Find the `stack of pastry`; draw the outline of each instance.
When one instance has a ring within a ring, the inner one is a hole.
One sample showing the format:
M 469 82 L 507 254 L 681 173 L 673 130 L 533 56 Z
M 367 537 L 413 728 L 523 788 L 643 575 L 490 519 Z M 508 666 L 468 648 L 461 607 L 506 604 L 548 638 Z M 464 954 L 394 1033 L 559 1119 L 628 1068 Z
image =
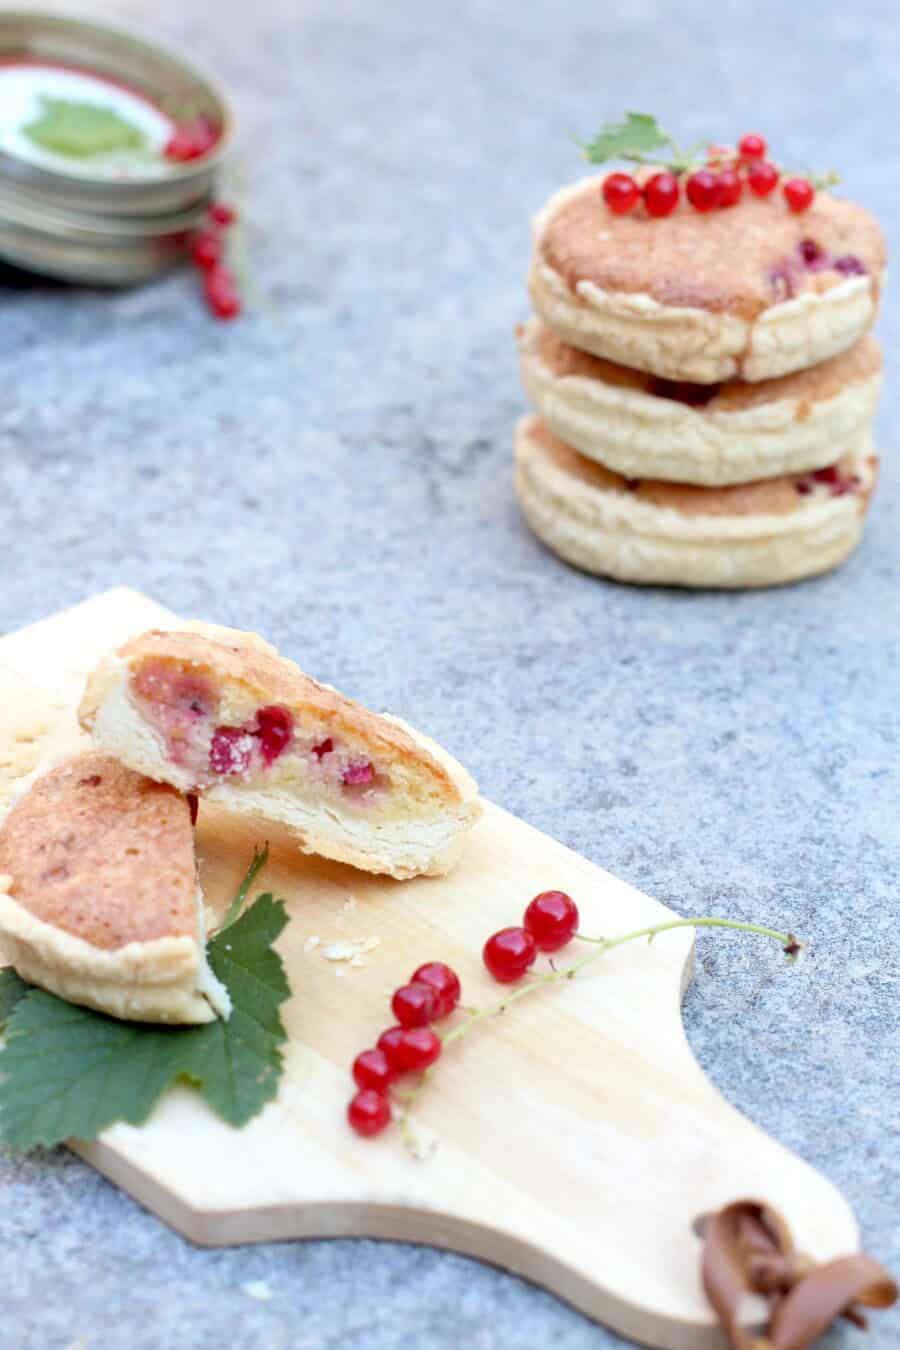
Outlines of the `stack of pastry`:
M 876 221 L 861 207 L 819 190 L 805 210 L 792 209 L 781 192 L 761 197 L 747 191 L 729 209 L 697 210 L 684 198 L 665 216 L 651 215 L 642 200 L 625 214 L 608 207 L 600 175 L 557 192 L 536 216 L 529 288 L 535 316 L 519 332 L 522 379 L 539 415 L 523 418 L 516 431 L 517 493 L 532 530 L 558 555 L 580 568 L 629 582 L 741 588 L 789 582 L 826 571 L 843 561 L 858 543 L 879 465 L 870 434 L 881 383 L 881 351 L 868 331 L 875 319 L 886 260 L 884 239 Z

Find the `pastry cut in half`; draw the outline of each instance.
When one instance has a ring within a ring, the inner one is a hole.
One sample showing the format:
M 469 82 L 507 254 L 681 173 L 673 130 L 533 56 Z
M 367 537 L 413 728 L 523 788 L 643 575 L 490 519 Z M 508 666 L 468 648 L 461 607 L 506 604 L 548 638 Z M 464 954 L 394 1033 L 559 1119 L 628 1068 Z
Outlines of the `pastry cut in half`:
M 463 768 L 436 744 L 393 717 L 374 714 L 329 687 L 318 684 L 255 635 L 195 624 L 190 631 L 145 633 L 105 659 L 89 678 L 78 716 L 97 744 L 137 771 L 237 811 L 285 826 L 295 837 L 301 850 L 399 878 L 445 874 L 461 854 L 465 834 L 481 814 L 476 785 Z
M 102 752 L 88 750 L 38 776 L 0 824 L 0 940 L 19 976 L 67 1000 L 123 1019 L 167 1023 L 203 1023 L 230 1012 L 229 995 L 206 965 L 204 909 L 196 872 L 190 803 L 174 789 L 138 774 Z
M 823 468 L 857 447 L 869 433 L 882 383 L 881 351 L 875 338 L 868 334 L 847 351 L 809 369 L 754 384 L 736 382 L 707 385 L 674 382 L 621 366 L 572 347 L 534 318 L 518 334 L 523 384 L 546 425 L 565 443 L 627 478 L 650 478 L 708 486 L 721 486 Z
M 671 380 L 707 384 L 736 378 L 755 383 L 814 365 L 850 348 L 871 326 L 876 316 L 886 265 L 886 244 L 878 223 L 862 206 L 820 191 L 809 209 L 796 214 L 782 201 L 745 195 L 739 208 L 699 213 L 684 202 L 670 215 L 656 219 L 643 210 L 617 216 L 605 206 L 601 175 L 585 179 L 554 194 L 536 216 L 529 289 L 539 317 L 570 345 L 617 363 Z
M 879 463 L 868 441 L 833 465 L 804 475 L 790 475 L 722 488 L 700 487 L 648 479 L 626 479 L 583 456 L 554 436 L 539 418 L 528 417 L 519 422 L 516 433 L 516 490 L 527 520 L 538 537 L 555 553 L 578 568 L 628 582 L 692 587 L 739 588 L 780 584 L 823 573 L 843 561 L 858 544 Z

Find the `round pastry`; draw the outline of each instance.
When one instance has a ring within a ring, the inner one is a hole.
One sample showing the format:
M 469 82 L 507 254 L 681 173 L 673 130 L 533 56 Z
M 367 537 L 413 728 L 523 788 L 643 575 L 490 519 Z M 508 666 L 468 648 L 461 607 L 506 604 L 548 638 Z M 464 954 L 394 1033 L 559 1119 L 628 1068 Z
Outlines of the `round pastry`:
M 885 241 L 876 220 L 860 206 L 820 191 L 809 209 L 795 214 L 781 199 L 746 196 L 737 207 L 702 214 L 683 202 L 671 215 L 654 219 L 643 208 L 620 216 L 608 210 L 601 192 L 602 177 L 587 178 L 554 194 L 534 220 L 535 249 L 528 280 L 532 301 L 539 316 L 570 344 L 615 362 L 677 381 L 712 383 L 735 378 L 755 383 L 819 363 L 854 345 L 875 319 L 886 261 Z
M 878 461 L 868 442 L 836 464 L 807 475 L 790 475 L 737 486 L 710 488 L 648 480 L 629 480 L 584 457 L 555 437 L 538 417 L 521 419 L 516 432 L 517 492 L 527 520 L 538 537 L 557 554 L 579 568 L 629 582 L 697 587 L 738 588 L 786 583 L 824 572 L 846 559 L 859 540 L 867 504 L 875 484 Z
M 125 1019 L 173 1023 L 202 1023 L 230 1013 L 230 997 L 206 963 L 203 900 L 197 882 L 190 803 L 170 787 L 149 781 L 101 752 L 85 752 L 39 775 L 0 825 L 0 938 L 19 976 L 67 1000 Z
M 846 352 L 812 368 L 758 384 L 695 385 L 674 382 L 614 364 L 570 346 L 538 320 L 531 320 L 519 333 L 522 380 L 527 393 L 550 430 L 573 448 L 628 478 L 649 477 L 708 486 L 720 486 L 822 468 L 858 446 L 869 433 L 882 383 L 880 346 L 868 335 Z
M 288 827 L 299 849 L 398 878 L 446 874 L 461 855 L 466 835 L 483 812 L 475 783 L 461 765 L 434 742 L 392 716 L 377 715 L 329 687 L 318 684 L 255 635 L 195 623 L 189 631 L 145 633 L 106 658 L 90 676 L 79 711 L 80 722 L 96 744 L 138 772 L 246 814 Z

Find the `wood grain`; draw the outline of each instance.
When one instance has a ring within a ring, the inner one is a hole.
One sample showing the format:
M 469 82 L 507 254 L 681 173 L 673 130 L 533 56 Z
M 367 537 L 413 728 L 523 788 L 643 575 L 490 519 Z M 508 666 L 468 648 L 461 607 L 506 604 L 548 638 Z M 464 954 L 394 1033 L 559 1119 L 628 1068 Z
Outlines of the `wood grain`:
M 396 1129 L 373 1141 L 359 1141 L 344 1125 L 351 1058 L 390 1023 L 389 994 L 423 959 L 446 959 L 460 972 L 467 1003 L 495 1002 L 498 989 L 483 972 L 478 954 L 488 932 L 517 920 L 524 903 L 539 890 L 558 886 L 577 898 L 586 932 L 611 935 L 672 916 L 666 908 L 491 804 L 451 877 L 395 883 L 297 854 L 287 839 L 268 831 L 272 854 L 264 885 L 286 898 L 292 918 L 280 944 L 295 993 L 285 1015 L 291 1039 L 279 1100 L 241 1132 L 221 1124 L 187 1088 L 171 1092 L 145 1127 L 115 1126 L 93 1144 L 72 1142 L 78 1153 L 194 1242 L 214 1245 L 319 1236 L 363 1235 L 421 1242 L 458 1250 L 523 1274 L 632 1339 L 669 1350 L 710 1350 L 723 1344 L 700 1289 L 694 1217 L 744 1195 L 770 1199 L 785 1213 L 800 1246 L 821 1261 L 858 1248 L 856 1225 L 846 1202 L 824 1178 L 748 1122 L 723 1100 L 695 1063 L 682 1029 L 679 1003 L 694 951 L 690 929 L 619 949 L 574 981 L 534 995 L 448 1052 L 416 1111 L 420 1140 L 430 1155 L 417 1161 L 404 1150 Z M 87 670 L 107 649 L 150 626 L 177 622 L 158 605 L 130 591 L 117 590 L 0 641 L 0 795 L 44 754 L 78 742 L 71 708 Z M 266 829 L 203 806 L 197 829 L 202 878 L 208 900 L 222 909 Z M 360 967 L 325 959 L 329 943 L 377 938 Z M 760 963 L 780 963 L 780 954 L 762 945 Z

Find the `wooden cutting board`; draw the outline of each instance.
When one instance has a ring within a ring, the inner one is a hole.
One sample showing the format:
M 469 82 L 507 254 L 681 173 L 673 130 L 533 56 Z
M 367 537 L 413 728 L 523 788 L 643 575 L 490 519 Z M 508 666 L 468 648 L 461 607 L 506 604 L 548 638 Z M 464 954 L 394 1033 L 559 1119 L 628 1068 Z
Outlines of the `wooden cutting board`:
M 518 920 L 525 902 L 543 888 L 562 888 L 576 897 L 587 933 L 611 935 L 667 919 L 671 911 L 490 803 L 451 877 L 397 883 L 303 856 L 269 831 L 273 854 L 263 884 L 286 899 L 292 919 L 280 943 L 295 993 L 285 1015 L 291 1039 L 280 1097 L 243 1131 L 227 1128 L 187 1088 L 171 1092 L 145 1127 L 114 1126 L 96 1142 L 71 1144 L 83 1157 L 188 1238 L 209 1245 L 342 1235 L 385 1237 L 454 1249 L 518 1272 L 634 1340 L 674 1350 L 705 1350 L 723 1345 L 699 1285 L 695 1217 L 744 1195 L 769 1199 L 784 1212 L 802 1248 L 821 1261 L 857 1249 L 858 1233 L 848 1204 L 826 1180 L 735 1112 L 706 1079 L 693 1059 L 681 1025 L 680 1004 L 694 949 L 690 929 L 612 952 L 576 980 L 535 995 L 449 1051 L 416 1110 L 421 1140 L 434 1150 L 418 1162 L 403 1147 L 396 1128 L 369 1142 L 357 1139 L 344 1124 L 351 1058 L 390 1023 L 389 994 L 424 959 L 446 959 L 461 973 L 466 1003 L 493 1003 L 498 990 L 481 968 L 480 949 L 488 933 Z M 78 742 L 73 712 L 87 670 L 111 647 L 151 626 L 174 626 L 174 616 L 135 592 L 118 589 L 0 640 L 0 797 L 46 753 Z M 203 884 L 210 903 L 223 908 L 266 830 L 203 807 L 198 828 Z M 377 938 L 358 966 L 330 960 L 322 952 L 333 943 Z M 760 963 L 779 963 L 781 955 L 760 939 Z

